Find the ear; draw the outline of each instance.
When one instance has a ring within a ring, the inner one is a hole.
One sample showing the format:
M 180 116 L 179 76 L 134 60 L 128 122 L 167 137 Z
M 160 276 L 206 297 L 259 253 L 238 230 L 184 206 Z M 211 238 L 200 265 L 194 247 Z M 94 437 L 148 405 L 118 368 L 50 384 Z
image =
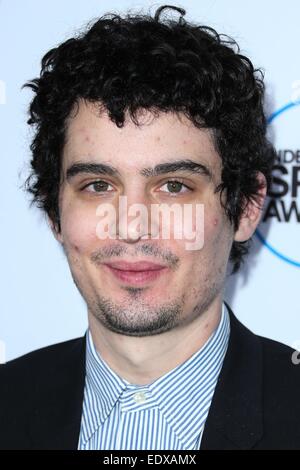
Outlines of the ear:
M 262 209 L 266 195 L 267 189 L 266 179 L 260 171 L 257 176 L 260 184 L 260 188 L 256 197 L 256 200 L 252 200 L 248 202 L 241 217 L 238 229 L 235 233 L 234 240 L 240 242 L 246 241 L 250 239 L 259 223 L 261 217 Z
M 59 229 L 56 223 L 48 216 L 47 215 L 47 219 L 48 225 L 49 225 L 52 232 L 57 241 L 63 245 L 64 242 L 63 237 L 63 236 L 59 230 Z

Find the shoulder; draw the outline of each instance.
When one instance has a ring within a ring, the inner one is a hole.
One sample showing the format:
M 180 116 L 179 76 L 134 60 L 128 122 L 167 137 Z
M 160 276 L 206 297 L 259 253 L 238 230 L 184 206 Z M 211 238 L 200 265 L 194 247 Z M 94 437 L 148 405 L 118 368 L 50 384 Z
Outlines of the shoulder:
M 244 340 L 246 340 L 246 337 L 251 338 L 252 346 L 261 350 L 261 354 L 263 375 L 263 382 L 265 387 L 276 384 L 278 390 L 283 389 L 288 383 L 300 386 L 300 352 L 299 352 L 285 344 L 270 338 L 256 334 L 243 325 L 243 329 L 245 333 Z M 277 393 L 273 389 L 274 394 Z
M 300 402 L 299 398 L 300 382 L 300 354 L 292 348 L 278 341 L 256 334 L 239 321 L 231 312 L 230 320 L 231 322 L 231 338 L 229 350 L 229 368 L 230 374 L 238 373 L 241 378 L 248 384 L 248 394 L 256 387 L 253 381 L 261 383 L 265 409 L 269 409 L 273 413 L 278 404 L 277 412 L 290 410 L 293 405 L 297 411 L 298 420 L 300 417 Z M 235 371 L 238 366 L 238 372 Z
M 289 346 L 272 339 L 257 335 L 262 345 L 263 357 L 264 366 L 267 373 L 269 370 L 272 374 L 277 375 L 284 371 L 288 375 L 292 375 L 296 379 L 300 380 L 300 353 Z
M 74 357 L 82 350 L 84 343 L 84 337 L 81 337 L 62 342 L 38 349 L 10 361 L 0 366 L 0 394 L 17 393 L 18 387 L 22 387 L 22 390 L 31 388 L 38 378 L 42 381 L 46 376 L 50 380 L 53 373 L 63 368 L 69 367 Z
M 262 344 L 263 358 L 262 391 L 263 417 L 265 429 L 265 438 L 263 448 L 292 449 L 299 449 L 300 435 L 300 402 L 299 398 L 300 384 L 300 374 L 299 353 L 286 345 L 264 337 L 259 337 Z
M 263 381 L 266 389 L 274 398 L 280 396 L 281 399 L 284 396 L 288 399 L 294 398 L 294 400 L 300 403 L 299 399 L 300 381 L 300 353 L 292 348 L 284 344 L 274 340 L 260 336 L 258 337 L 262 345 L 263 369 Z
M 2 369 L 13 369 L 21 367 L 25 365 L 34 365 L 38 364 L 42 360 L 51 360 L 54 358 L 72 350 L 79 344 L 83 341 L 84 337 L 80 337 L 43 347 L 25 354 L 4 364 L 1 365 Z
M 221 389 L 223 393 L 236 396 L 236 390 L 239 390 L 236 406 L 239 411 L 235 412 L 239 421 L 242 417 L 245 422 L 256 416 L 257 421 L 262 423 L 263 435 L 254 448 L 267 449 L 299 449 L 300 435 L 300 402 L 299 398 L 300 382 L 300 354 L 291 347 L 272 339 L 256 334 L 243 324 L 232 314 L 230 319 L 231 323 L 230 343 L 227 354 L 225 386 Z M 248 409 L 248 416 L 244 415 L 246 409 Z
M 238 319 L 233 313 L 231 309 L 227 305 L 230 315 L 231 330 L 230 335 L 231 337 L 232 351 L 234 355 L 241 354 L 241 358 L 246 362 L 247 357 L 250 361 L 255 360 L 261 363 L 264 376 L 264 381 L 270 380 L 273 376 L 275 381 L 277 376 L 279 379 L 283 372 L 286 379 L 300 380 L 300 353 L 289 346 L 285 344 L 275 340 L 255 333 Z
M 35 419 L 42 418 L 44 414 L 56 401 L 60 402 L 68 387 L 73 391 L 76 385 L 80 384 L 80 378 L 83 370 L 85 345 L 85 337 L 81 337 L 42 348 L 34 351 L 1 365 L 0 372 L 0 449 L 27 449 L 32 448 L 31 426 Z M 44 433 L 51 418 L 47 418 L 47 422 L 40 427 L 39 432 Z M 68 397 L 64 400 L 68 403 Z

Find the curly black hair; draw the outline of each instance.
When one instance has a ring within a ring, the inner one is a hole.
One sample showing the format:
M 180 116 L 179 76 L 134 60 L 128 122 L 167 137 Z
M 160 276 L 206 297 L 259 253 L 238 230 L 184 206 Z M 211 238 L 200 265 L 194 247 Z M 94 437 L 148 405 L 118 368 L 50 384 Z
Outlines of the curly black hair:
M 22 87 L 30 87 L 35 94 L 30 104 L 28 124 L 35 126 L 35 134 L 30 147 L 32 154 L 30 174 L 25 183 L 25 187 L 38 207 L 42 208 L 60 231 L 60 220 L 58 200 L 59 195 L 62 151 L 64 146 L 68 118 L 74 106 L 82 99 L 104 106 L 111 120 L 119 127 L 123 127 L 127 111 L 133 122 L 138 125 L 138 110 L 145 109 L 153 113 L 168 112 L 183 113 L 197 128 L 210 128 L 214 136 L 214 142 L 222 161 L 222 181 L 217 189 L 226 214 L 236 231 L 241 217 L 249 201 L 257 203 L 261 184 L 257 177 L 258 172 L 263 172 L 269 189 L 275 152 L 266 137 L 266 120 L 263 108 L 264 87 L 262 70 L 254 68 L 250 60 L 240 53 L 239 45 L 230 37 L 218 34 L 213 28 L 188 22 L 184 18 L 185 10 L 175 6 L 165 5 L 158 8 L 153 16 L 142 14 L 128 14 L 123 17 L 115 13 L 107 13 L 75 37 L 69 39 L 47 52 L 42 59 L 40 77 L 27 82 Z M 251 239 L 245 242 L 233 242 L 229 260 L 233 264 L 232 273 L 237 272 L 249 248 Z M 160 15 L 165 8 L 180 12 L 179 21 Z M 226 199 L 223 203 L 221 196 L 225 190 Z

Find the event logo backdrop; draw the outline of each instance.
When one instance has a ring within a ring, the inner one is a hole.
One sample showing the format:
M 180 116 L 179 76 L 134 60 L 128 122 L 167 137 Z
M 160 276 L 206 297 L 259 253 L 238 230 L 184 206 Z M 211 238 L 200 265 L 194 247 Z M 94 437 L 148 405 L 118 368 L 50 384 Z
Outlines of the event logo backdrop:
M 299 230 L 300 216 L 300 138 L 298 127 L 300 120 L 300 100 L 296 100 L 288 103 L 273 113 L 269 118 L 269 123 L 275 135 L 275 141 L 277 156 L 273 171 L 273 183 L 268 195 L 259 229 L 256 232 L 257 237 L 272 253 L 284 262 L 294 266 L 300 268 Z

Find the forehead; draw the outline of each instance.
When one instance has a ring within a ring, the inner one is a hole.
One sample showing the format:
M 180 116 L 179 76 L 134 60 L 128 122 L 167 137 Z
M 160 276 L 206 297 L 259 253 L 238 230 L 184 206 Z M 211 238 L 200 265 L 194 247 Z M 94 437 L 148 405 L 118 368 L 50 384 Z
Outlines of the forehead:
M 76 161 L 101 162 L 111 164 L 121 172 L 135 172 L 140 168 L 183 158 L 190 158 L 206 165 L 214 173 L 220 171 L 221 160 L 215 148 L 210 130 L 197 128 L 182 114 L 160 112 L 156 117 L 150 111 L 142 110 L 138 115 L 139 127 L 134 123 L 127 113 L 124 126 L 120 129 L 111 120 L 104 109 L 100 114 L 98 106 L 81 100 L 75 113 L 68 120 L 63 159 L 64 170 Z

